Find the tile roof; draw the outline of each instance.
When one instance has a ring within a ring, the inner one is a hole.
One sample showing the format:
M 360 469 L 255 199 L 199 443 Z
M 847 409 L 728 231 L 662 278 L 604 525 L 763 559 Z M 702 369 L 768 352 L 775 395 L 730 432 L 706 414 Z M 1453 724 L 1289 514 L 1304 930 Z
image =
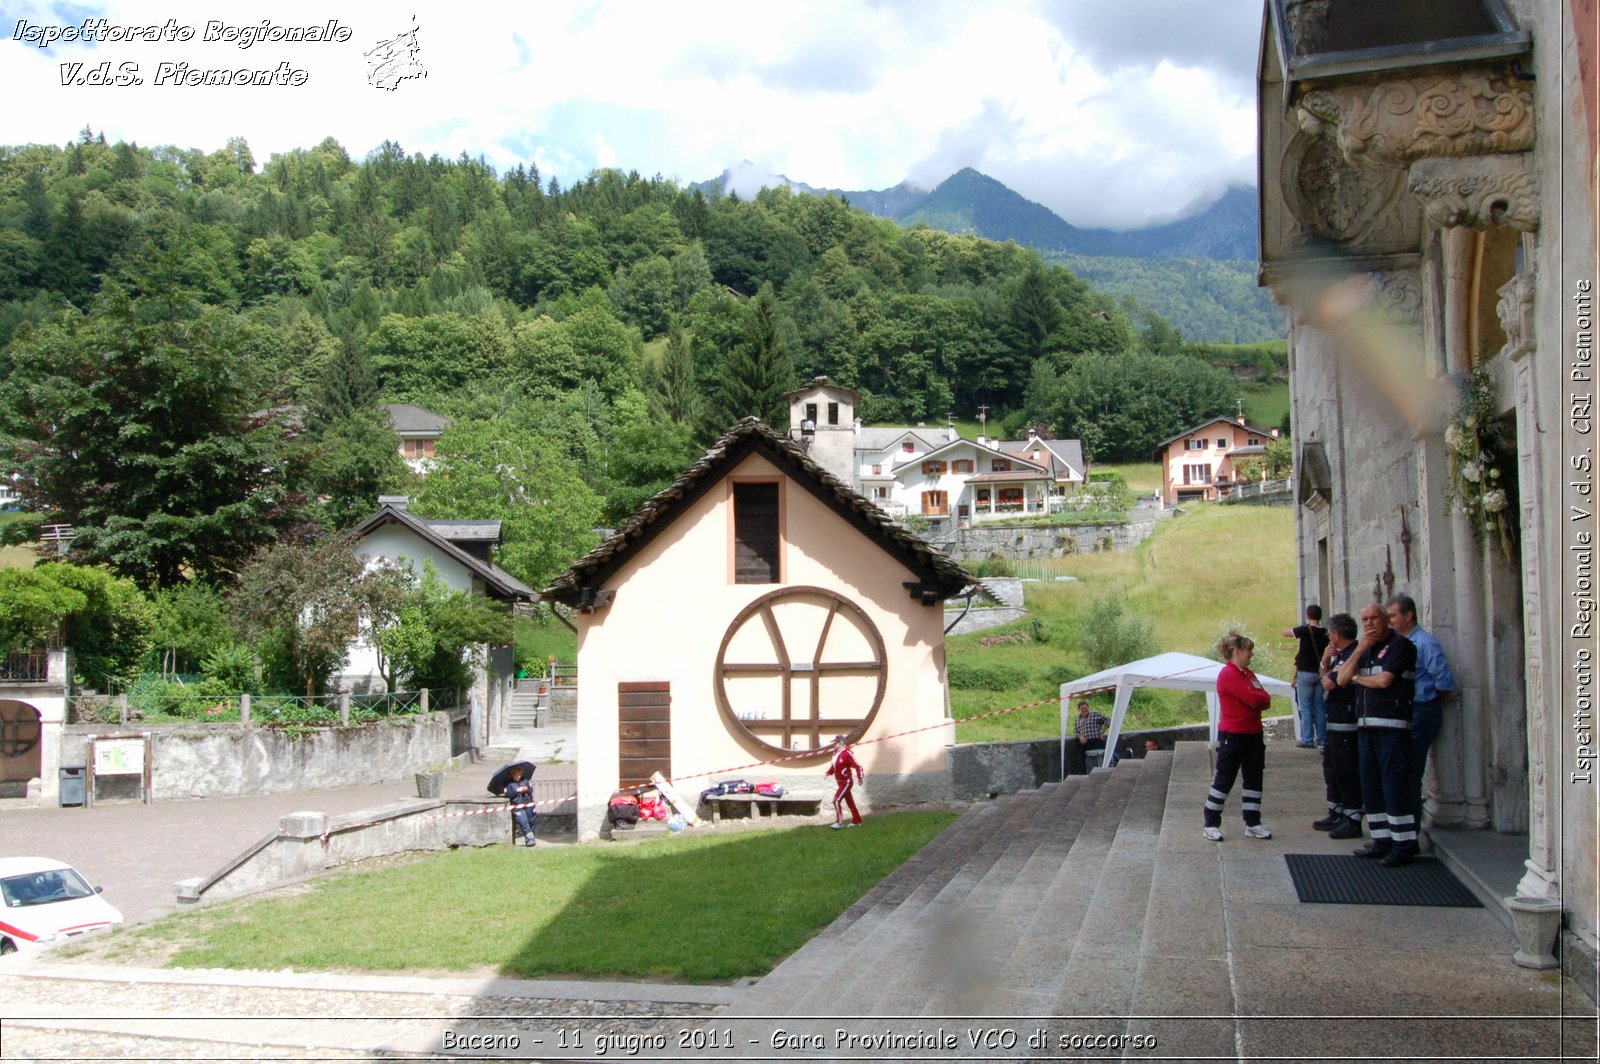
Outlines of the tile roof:
M 712 445 L 702 457 L 619 526 L 611 536 L 560 576 L 543 592 L 544 597 L 575 606 L 581 605 L 586 591 L 593 591 L 658 533 L 676 519 L 738 463 L 753 453 L 767 458 L 863 534 L 884 549 L 920 579 L 907 587 L 929 604 L 954 595 L 972 582 L 972 576 L 943 552 L 897 524 L 879 508 L 815 462 L 793 441 L 772 431 L 756 418 L 746 417 Z
M 402 436 L 412 435 L 437 436 L 453 424 L 452 419 L 415 405 L 403 403 L 393 403 L 384 405 L 394 430 Z
M 352 531 L 359 541 L 382 525 L 391 522 L 403 526 L 481 578 L 494 596 L 502 599 L 538 601 L 538 593 L 505 570 L 472 556 L 443 535 L 428 522 L 404 510 L 386 504 Z M 481 522 L 441 522 L 447 525 L 479 524 Z

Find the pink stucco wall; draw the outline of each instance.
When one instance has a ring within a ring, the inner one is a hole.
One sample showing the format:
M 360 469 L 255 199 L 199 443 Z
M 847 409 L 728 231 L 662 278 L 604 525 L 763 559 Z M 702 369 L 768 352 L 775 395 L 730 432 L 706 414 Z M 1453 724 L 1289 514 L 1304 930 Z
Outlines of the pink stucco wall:
M 579 618 L 579 695 L 578 716 L 580 832 L 599 831 L 606 799 L 618 784 L 617 684 L 624 682 L 665 681 L 671 683 L 671 773 L 687 796 L 710 785 L 699 773 L 779 781 L 793 791 L 830 792 L 820 758 L 761 768 L 739 767 L 774 756 L 749 745 L 722 719 L 713 690 L 716 654 L 727 628 L 746 605 L 781 586 L 818 586 L 860 605 L 881 633 L 888 654 L 885 698 L 866 739 L 941 722 L 945 715 L 943 609 L 919 604 L 902 585 L 915 576 L 793 480 L 783 483 L 784 585 L 734 585 L 729 565 L 731 515 L 725 481 L 716 485 L 603 584 L 617 593 L 610 606 Z M 891 741 L 859 745 L 857 753 L 868 775 L 866 794 L 880 800 L 940 799 L 949 793 L 943 748 L 953 738 L 949 725 Z M 730 477 L 780 476 L 779 470 L 760 456 L 750 456 L 731 472 Z M 843 683 L 837 689 L 846 701 L 854 696 Z

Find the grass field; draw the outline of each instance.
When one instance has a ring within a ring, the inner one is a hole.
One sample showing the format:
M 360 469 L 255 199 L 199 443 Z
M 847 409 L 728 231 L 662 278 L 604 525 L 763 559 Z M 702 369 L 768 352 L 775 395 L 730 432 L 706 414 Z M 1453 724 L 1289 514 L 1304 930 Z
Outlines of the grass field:
M 1252 425 L 1269 429 L 1278 427 L 1290 407 L 1289 385 L 1285 379 L 1268 384 L 1255 383 L 1247 384 L 1242 394 L 1247 419 Z
M 32 568 L 38 560 L 38 556 L 31 547 L 19 545 L 15 546 L 0 546 L 0 568 L 11 567 Z M 18 522 L 28 515 L 18 512 L 0 512 L 0 528 Z
M 1008 627 L 948 640 L 948 654 L 953 670 L 960 663 L 985 667 L 1017 682 L 1001 688 L 951 689 L 952 707 L 957 717 L 1054 697 L 1062 680 L 1092 672 L 1078 648 L 1079 616 L 1097 597 L 1125 593 L 1128 612 L 1150 618 L 1158 649 L 1214 656 L 1213 646 L 1226 625 L 1240 626 L 1257 641 L 1255 667 L 1263 674 L 1291 680 L 1294 645 L 1278 633 L 1297 620 L 1293 552 L 1293 512 L 1286 508 L 1200 505 L 1165 523 L 1137 551 L 1071 556 L 1046 563 L 1073 582 L 1027 584 L 1028 619 Z M 997 718 L 958 725 L 957 736 L 963 742 L 1012 740 L 1058 734 L 1059 707 L 1051 704 Z M 1129 718 L 1139 726 L 1166 726 L 1205 718 L 1201 695 L 1154 691 L 1136 697 Z
M 835 832 L 822 826 L 718 833 L 709 828 L 627 845 L 459 850 L 396 866 L 325 879 L 294 896 L 225 904 L 169 917 L 86 948 L 106 958 L 164 956 L 169 966 L 315 970 L 492 970 L 516 976 L 557 975 L 712 982 L 765 974 L 955 819 L 949 812 L 916 812 L 871 817 L 857 830 Z
M 1090 473 L 1112 471 L 1121 472 L 1136 496 L 1154 495 L 1162 489 L 1162 478 L 1160 464 L 1153 462 L 1142 463 L 1092 463 Z

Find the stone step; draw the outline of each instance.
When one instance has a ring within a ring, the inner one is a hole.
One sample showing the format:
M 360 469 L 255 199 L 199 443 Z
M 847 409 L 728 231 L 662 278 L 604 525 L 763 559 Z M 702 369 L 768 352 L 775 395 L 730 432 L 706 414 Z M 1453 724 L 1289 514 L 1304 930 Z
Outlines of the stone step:
M 1080 784 L 1065 789 L 1055 786 L 1016 796 L 1010 811 L 937 890 L 923 889 L 920 903 L 905 906 L 838 963 L 841 977 L 827 980 L 823 988 L 801 1002 L 813 1016 L 871 1006 L 868 1010 L 880 1014 L 920 1007 L 924 981 L 923 958 L 938 958 L 965 952 L 979 914 L 991 910 L 1051 828 L 1060 825 L 1056 810 L 1068 806 Z M 891 994 L 899 994 L 894 1005 L 885 1004 Z
M 751 994 L 752 1004 L 774 1012 L 793 1013 L 800 999 L 820 986 L 864 942 L 872 940 L 879 926 L 904 907 L 918 908 L 943 887 L 958 868 L 998 830 L 1021 796 L 1013 795 L 994 802 L 977 803 L 896 874 L 886 878 L 820 936 L 784 962 L 760 983 Z
M 1113 769 L 1090 774 L 1085 791 L 1085 806 L 1072 812 L 1083 817 L 1070 848 L 1046 890 L 1035 896 L 1034 914 L 1010 940 L 994 944 L 997 972 L 980 987 L 967 987 L 958 997 L 963 1001 L 984 997 L 1018 1003 L 1007 1007 L 1016 1011 L 1050 1016 L 1057 993 L 1056 983 L 1075 949 L 1131 795 L 1143 773 L 1141 761 L 1124 761 Z
M 868 989 L 883 970 L 886 952 L 897 949 L 896 944 L 928 919 L 928 911 L 946 912 L 961 904 L 1004 851 L 1019 828 L 1031 818 L 1037 806 L 1049 798 L 1049 792 L 1028 791 L 997 800 L 997 815 L 965 844 L 953 848 L 940 859 L 932 875 L 908 895 L 891 916 L 878 924 L 870 935 L 856 938 L 852 949 L 835 957 L 831 970 L 824 972 L 795 1004 L 811 1015 L 825 1016 L 835 1011 L 825 1003 Z

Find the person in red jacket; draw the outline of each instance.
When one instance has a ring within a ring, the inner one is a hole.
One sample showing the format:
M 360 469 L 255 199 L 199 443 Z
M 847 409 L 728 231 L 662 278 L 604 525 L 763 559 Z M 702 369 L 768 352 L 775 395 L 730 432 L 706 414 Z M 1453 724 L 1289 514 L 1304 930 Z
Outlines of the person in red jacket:
M 855 783 L 864 781 L 864 771 L 854 757 L 846 744 L 844 735 L 838 735 L 833 740 L 834 753 L 826 774 L 836 778 L 837 788 L 833 800 L 836 821 L 830 827 L 836 829 L 858 826 L 862 820 L 852 794 Z M 843 805 L 848 805 L 852 819 L 847 824 L 843 819 Z
M 1253 640 L 1235 631 L 1230 631 L 1217 646 L 1218 654 L 1226 660 L 1217 678 L 1217 692 L 1220 710 L 1216 771 L 1204 808 L 1204 835 L 1214 841 L 1222 841 L 1221 818 L 1225 801 L 1241 768 L 1243 773 L 1242 811 L 1246 836 L 1268 840 L 1272 833 L 1261 824 L 1261 805 L 1265 755 L 1262 722 L 1262 714 L 1270 705 L 1271 698 L 1249 667 L 1253 653 Z

